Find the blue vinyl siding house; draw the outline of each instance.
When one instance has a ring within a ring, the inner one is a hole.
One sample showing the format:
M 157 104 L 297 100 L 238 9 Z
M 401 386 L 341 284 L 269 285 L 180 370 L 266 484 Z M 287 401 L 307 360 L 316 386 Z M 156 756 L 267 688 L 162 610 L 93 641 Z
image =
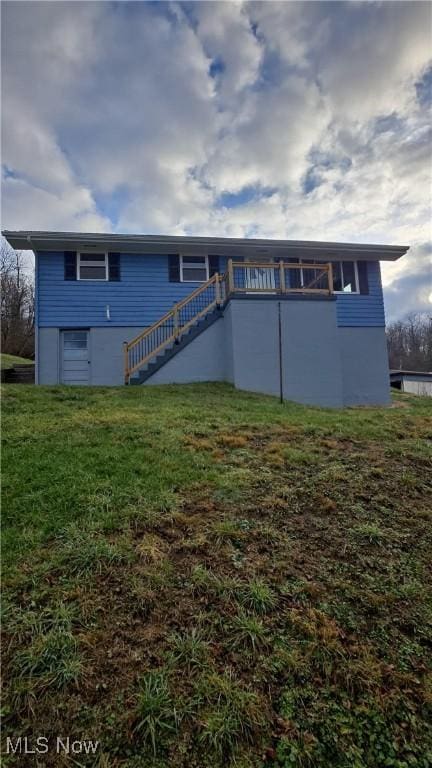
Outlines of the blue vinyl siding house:
M 314 242 L 42 232 L 4 232 L 13 248 L 34 250 L 36 261 L 36 379 L 39 384 L 107 385 L 177 383 L 197 381 L 229 381 L 239 388 L 276 395 L 301 402 L 337 407 L 355 404 L 387 404 L 389 393 L 384 311 L 379 260 L 395 260 L 407 252 L 407 247 Z

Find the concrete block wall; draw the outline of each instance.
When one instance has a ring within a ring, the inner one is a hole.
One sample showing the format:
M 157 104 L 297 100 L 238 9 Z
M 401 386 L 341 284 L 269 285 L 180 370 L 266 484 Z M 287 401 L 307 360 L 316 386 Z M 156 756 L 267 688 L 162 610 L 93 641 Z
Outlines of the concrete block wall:
M 339 327 L 338 332 L 342 371 L 343 393 L 343 402 L 344 406 L 359 405 L 388 405 L 390 401 L 390 386 L 386 335 L 384 327 Z
M 231 300 L 225 309 L 223 317 L 197 338 L 146 382 L 146 385 L 218 380 L 230 381 L 237 388 L 276 396 L 280 393 L 279 331 L 279 304 L 281 316 L 282 386 L 284 399 L 302 403 L 327 407 L 341 407 L 345 405 L 386 405 L 390 402 L 388 367 L 384 328 L 341 328 L 337 326 L 335 300 L 301 298 L 282 300 L 246 297 Z
M 202 381 L 228 381 L 240 389 L 279 396 L 282 372 L 283 398 L 301 403 L 339 408 L 344 405 L 386 405 L 390 399 L 385 331 L 383 327 L 337 327 L 336 301 L 327 297 L 291 297 L 280 300 L 271 296 L 255 297 L 248 296 L 244 298 L 232 298 L 226 307 L 222 317 L 205 330 L 146 381 L 145 385 Z M 90 327 L 90 385 L 123 385 L 123 341 L 132 339 L 142 328 L 132 327 Z M 39 328 L 39 384 L 57 384 L 60 380 L 60 328 Z M 279 310 L 281 321 L 281 341 L 279 341 Z

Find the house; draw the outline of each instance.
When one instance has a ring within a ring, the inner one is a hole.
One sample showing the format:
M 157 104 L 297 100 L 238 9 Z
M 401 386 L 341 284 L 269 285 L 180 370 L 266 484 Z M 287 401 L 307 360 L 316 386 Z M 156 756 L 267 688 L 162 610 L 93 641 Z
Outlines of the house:
M 242 389 L 266 393 L 304 403 L 337 407 L 356 404 L 386 404 L 390 398 L 380 260 L 397 260 L 409 249 L 404 246 L 372 245 L 281 240 L 94 234 L 59 232 L 7 232 L 3 234 L 14 249 L 33 249 L 36 259 L 36 380 L 38 384 L 137 385 L 207 381 L 227 381 Z
M 401 370 L 390 370 L 390 382 L 391 386 L 400 390 L 403 392 L 423 396 L 432 396 L 432 372 L 411 371 Z

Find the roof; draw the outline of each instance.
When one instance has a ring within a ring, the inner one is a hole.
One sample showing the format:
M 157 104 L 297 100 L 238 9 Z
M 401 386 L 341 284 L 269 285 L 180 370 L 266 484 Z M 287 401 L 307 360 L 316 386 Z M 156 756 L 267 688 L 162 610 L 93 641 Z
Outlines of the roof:
M 399 370 L 391 369 L 390 372 L 390 378 L 401 378 L 405 376 L 415 377 L 428 378 L 432 378 L 432 372 L 416 371 L 403 370 Z
M 304 258 L 316 258 L 330 260 L 376 260 L 395 261 L 408 251 L 408 246 L 288 240 L 176 236 L 127 234 L 34 231 L 10 231 L 6 230 L 2 233 L 13 248 L 18 250 L 49 251 L 77 250 L 81 248 L 98 248 L 102 250 L 116 250 L 123 252 L 146 254 L 166 254 L 175 252 L 196 253 L 214 253 L 220 255 L 233 256 L 245 253 L 250 255 L 293 256 L 300 255 Z

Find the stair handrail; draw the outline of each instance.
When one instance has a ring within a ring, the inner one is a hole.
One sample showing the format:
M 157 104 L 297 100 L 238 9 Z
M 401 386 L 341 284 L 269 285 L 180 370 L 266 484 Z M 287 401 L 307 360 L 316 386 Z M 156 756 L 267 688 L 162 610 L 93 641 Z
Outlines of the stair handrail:
M 215 306 L 220 305 L 222 301 L 221 288 L 221 282 L 222 278 L 219 273 L 215 273 L 210 279 L 200 285 L 186 297 L 177 303 L 156 322 L 128 342 L 124 342 L 124 356 L 125 382 L 129 383 L 131 375 L 163 348 L 173 341 L 178 340 L 183 333 L 205 313 Z M 133 365 L 129 365 L 129 353 L 172 317 L 174 332 L 168 337 L 158 346 L 142 357 Z M 178 323 L 179 312 L 195 298 L 209 288 L 212 284 L 215 284 L 215 298 L 183 325 Z

